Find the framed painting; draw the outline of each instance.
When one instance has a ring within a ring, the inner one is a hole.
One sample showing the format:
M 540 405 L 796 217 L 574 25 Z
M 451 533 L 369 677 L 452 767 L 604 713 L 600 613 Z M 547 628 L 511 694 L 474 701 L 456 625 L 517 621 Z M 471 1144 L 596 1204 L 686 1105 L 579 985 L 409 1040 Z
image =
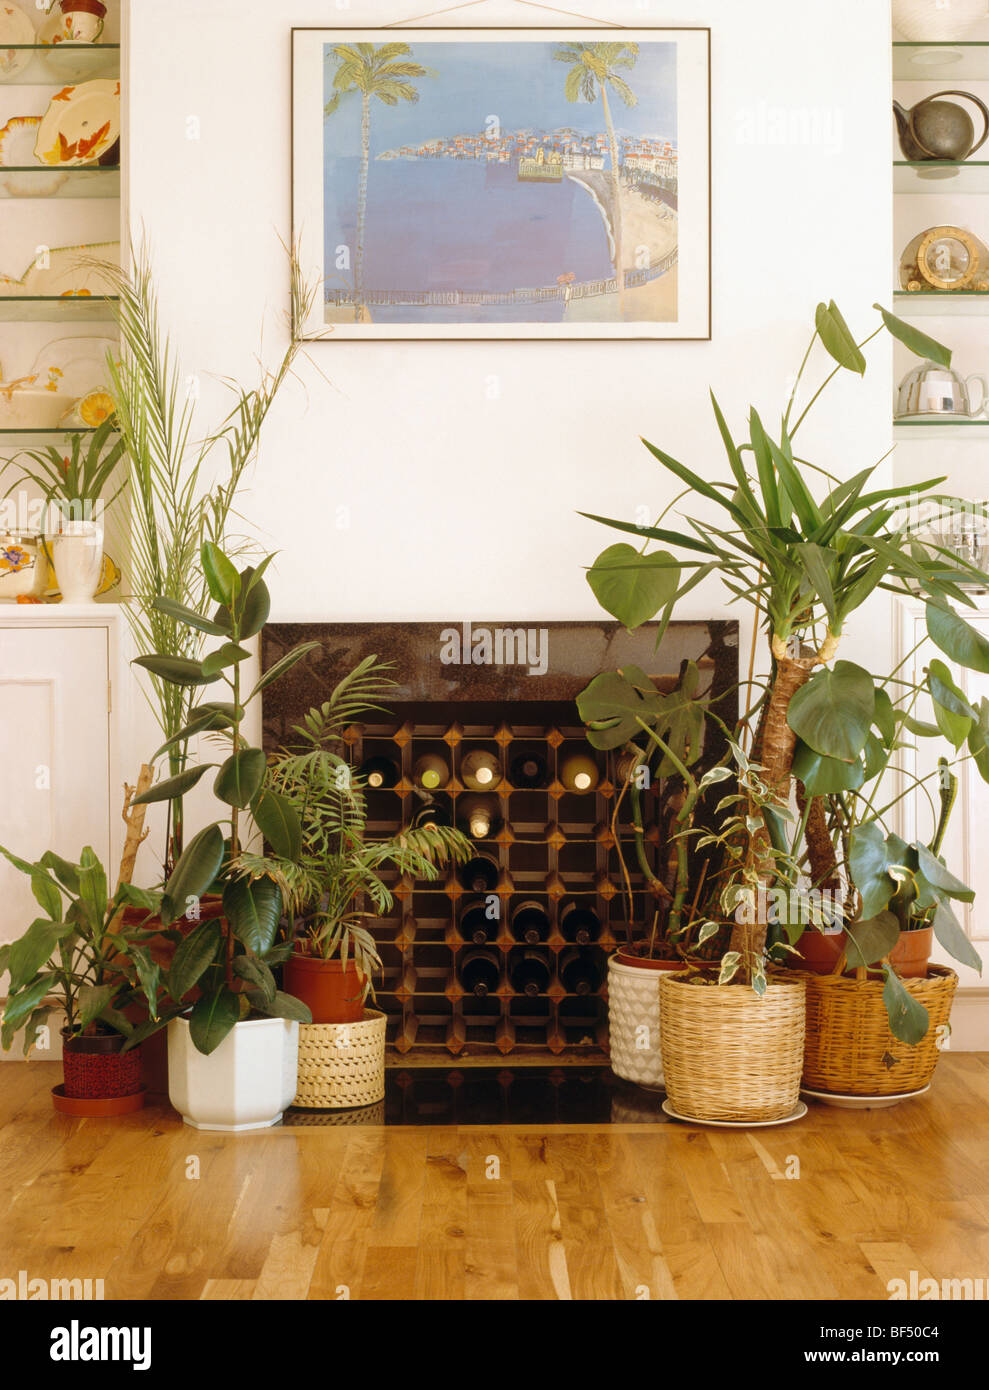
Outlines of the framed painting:
M 297 335 L 304 339 L 701 339 L 710 338 L 710 31 L 706 29 L 581 29 L 345 30 L 293 29 L 293 236 L 308 275 L 318 267 L 323 291 Z

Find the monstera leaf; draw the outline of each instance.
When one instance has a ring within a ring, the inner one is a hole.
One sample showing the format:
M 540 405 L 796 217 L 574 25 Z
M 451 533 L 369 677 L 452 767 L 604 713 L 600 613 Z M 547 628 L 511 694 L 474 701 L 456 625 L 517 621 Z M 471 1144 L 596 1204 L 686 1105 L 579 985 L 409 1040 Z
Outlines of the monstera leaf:
M 604 673 L 594 678 L 576 700 L 580 717 L 587 726 L 589 742 L 596 748 L 608 750 L 620 747 L 643 732 L 640 719 L 652 725 L 662 709 L 664 699 L 648 676 L 637 667 L 627 667 L 618 671 Z
M 791 699 L 787 716 L 788 724 L 801 740 L 818 754 L 850 763 L 862 753 L 875 717 L 875 690 L 872 678 L 862 667 L 848 661 L 837 661 L 833 668 L 825 668 L 812 677 Z
M 679 563 L 671 553 L 663 551 L 641 556 L 631 545 L 619 543 L 607 548 L 597 559 L 587 575 L 589 585 L 601 606 L 630 631 L 651 620 L 665 607 L 677 592 L 681 571 Z

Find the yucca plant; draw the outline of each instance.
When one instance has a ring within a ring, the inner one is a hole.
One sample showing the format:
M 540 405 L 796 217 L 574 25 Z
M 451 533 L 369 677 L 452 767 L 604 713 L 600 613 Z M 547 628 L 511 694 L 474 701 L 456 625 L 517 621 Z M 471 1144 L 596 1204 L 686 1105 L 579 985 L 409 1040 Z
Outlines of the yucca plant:
M 878 306 L 883 323 L 859 344 L 833 301 L 817 308 L 815 330 L 778 428 L 772 435 L 753 408 L 746 439 L 736 440 L 712 394 L 714 412 L 730 476 L 716 481 L 711 466 L 692 470 L 654 444 L 643 441 L 663 469 L 711 507 L 703 514 L 687 513 L 682 530 L 637 525 L 585 512 L 591 519 L 639 538 L 641 550 L 622 542 L 603 551 L 587 575 L 601 606 L 630 629 L 657 618 L 661 635 L 682 597 L 707 575 L 718 574 L 731 599 L 751 605 L 768 642 L 770 666 L 734 736 L 740 747 L 747 732 L 751 760 L 758 765 L 766 797 L 749 807 L 750 834 L 735 871 L 733 887 L 747 881 L 768 888 L 776 882 L 778 855 L 797 854 L 815 888 L 860 887 L 845 847 L 855 826 L 882 818 L 873 800 L 862 799 L 854 809 L 848 799 L 885 771 L 906 734 L 946 736 L 957 752 L 964 743 L 989 781 L 989 701 L 977 710 L 961 694 L 943 663 L 932 660 L 919 687 L 897 672 L 875 674 L 837 655 L 845 628 L 875 591 L 925 598 L 928 637 L 948 658 L 972 670 L 989 672 L 989 642 L 959 614 L 955 605 L 972 606 L 965 584 L 989 585 L 989 577 L 948 548 L 921 539 L 902 503 L 934 501 L 943 512 L 965 512 L 968 503 L 938 493 L 943 478 L 904 487 L 874 487 L 875 464 L 842 482 L 796 452 L 795 437 L 825 388 L 842 371 L 865 374 L 864 346 L 884 329 L 921 357 L 950 365 L 951 351 Z M 643 688 L 638 673 L 619 673 L 593 683 L 583 698 L 591 731 L 619 728 L 646 747 L 662 744 L 663 707 Z M 731 980 L 750 983 L 762 979 L 768 923 L 763 910 L 733 924 Z M 974 965 L 979 960 L 950 915 L 950 875 L 932 870 L 927 879 L 939 889 L 934 929 L 945 948 Z M 801 383 L 818 344 L 835 364 L 795 419 Z M 894 997 L 897 983 L 885 960 L 890 937 L 879 932 L 866 954 L 883 964 Z M 913 702 L 924 693 L 933 701 L 938 726 L 922 726 L 913 717 Z M 852 820 L 837 824 L 832 797 L 843 798 Z M 795 790 L 797 819 L 791 831 L 782 812 Z M 824 481 L 823 495 L 809 481 L 814 475 Z M 883 868 L 892 895 L 891 860 Z M 649 550 L 651 540 L 670 549 Z
M 160 596 L 185 609 L 200 613 L 209 598 L 209 582 L 199 561 L 204 542 L 233 553 L 244 552 L 229 533 L 237 500 L 254 456 L 264 422 L 281 387 L 292 372 L 300 344 L 291 337 L 276 368 L 262 369 L 259 383 L 249 389 L 226 380 L 235 400 L 228 415 L 204 435 L 197 431 L 196 399 L 161 320 L 150 254 L 146 243 L 136 252 L 133 274 L 102 265 L 119 299 L 116 311 L 121 340 L 120 358 L 109 361 L 121 445 L 128 457 L 131 494 L 130 602 L 127 611 L 138 652 L 188 661 L 200 659 L 205 632 L 151 602 Z M 188 724 L 192 698 L 188 688 L 150 673 L 151 705 L 167 742 L 171 776 L 179 775 L 185 766 L 187 743 L 178 733 Z M 164 872 L 180 858 L 184 843 L 182 796 L 170 803 Z M 304 284 L 294 253 L 291 258 L 292 307 L 289 322 L 301 322 L 318 290 Z
M 467 861 L 472 851 L 471 841 L 456 828 L 434 825 L 406 829 L 382 840 L 367 837 L 367 810 L 363 784 L 351 769 L 342 735 L 347 727 L 374 712 L 386 713 L 380 702 L 396 684 L 386 674 L 392 666 L 368 655 L 338 683 L 327 701 L 309 711 L 295 728 L 296 746 L 280 750 L 269 768 L 266 787 L 293 808 L 301 828 L 301 849 L 296 856 L 242 854 L 239 868 L 252 877 L 266 875 L 279 886 L 286 906 L 288 938 L 298 948 L 327 961 L 338 956 L 344 968 L 353 959 L 363 980 L 365 998 L 381 962 L 366 921 L 391 911 L 395 898 L 383 875 L 395 873 L 434 882 L 442 865 Z

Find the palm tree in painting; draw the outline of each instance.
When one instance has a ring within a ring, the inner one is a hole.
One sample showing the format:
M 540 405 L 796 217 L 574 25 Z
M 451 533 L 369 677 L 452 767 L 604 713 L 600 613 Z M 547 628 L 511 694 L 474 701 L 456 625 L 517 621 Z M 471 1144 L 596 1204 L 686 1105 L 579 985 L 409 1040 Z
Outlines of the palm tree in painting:
M 634 67 L 638 54 L 638 45 L 634 43 L 598 42 L 584 46 L 573 44 L 559 48 L 554 54 L 554 60 L 572 65 L 566 77 L 565 96 L 569 102 L 583 101 L 593 103 L 600 94 L 609 143 L 613 191 L 613 240 L 618 293 L 619 316 L 624 318 L 624 280 L 622 254 L 622 222 L 618 148 L 608 96 L 609 86 L 620 96 L 627 107 L 634 107 L 639 100 L 619 72 Z
M 366 316 L 364 302 L 364 265 L 370 138 L 371 101 L 375 97 L 389 107 L 397 106 L 400 101 L 417 102 L 420 94 L 410 80 L 427 76 L 427 69 L 411 60 L 411 48 L 401 41 L 375 47 L 369 43 L 335 46 L 327 57 L 339 60 L 333 83 L 334 95 L 324 108 L 324 116 L 329 118 L 338 108 L 341 100 L 347 93 L 358 92 L 362 100 L 361 157 L 358 193 L 358 208 L 354 271 L 355 299 L 355 321 L 362 322 Z

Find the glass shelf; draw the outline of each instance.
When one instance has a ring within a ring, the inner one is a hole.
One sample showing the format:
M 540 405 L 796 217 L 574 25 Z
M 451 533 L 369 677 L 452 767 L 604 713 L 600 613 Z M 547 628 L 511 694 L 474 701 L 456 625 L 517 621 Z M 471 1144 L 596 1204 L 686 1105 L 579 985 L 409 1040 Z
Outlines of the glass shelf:
M 894 420 L 894 437 L 903 438 L 911 436 L 918 439 L 922 435 L 927 438 L 960 440 L 965 437 L 973 442 L 989 442 L 989 419 L 983 417 L 947 419 L 935 417 Z
M 113 322 L 115 318 L 113 306 L 119 302 L 119 297 L 87 296 L 72 295 L 68 296 L 0 296 L 0 322 Z
M 956 316 L 979 315 L 989 312 L 989 291 L 899 291 L 893 292 L 898 313 L 916 316 Z
M 77 434 L 81 435 L 95 433 L 96 427 L 65 427 L 43 428 L 5 428 L 0 424 L 0 439 L 10 436 L 21 436 L 40 437 L 44 436 L 59 437 Z
M 48 198 L 81 199 L 86 198 L 117 199 L 120 195 L 120 165 L 74 167 L 60 170 L 36 166 L 0 166 L 0 198 Z
M 898 194 L 925 195 L 941 195 L 989 194 L 989 161 L 981 160 L 958 161 L 894 161 L 894 192 Z
M 23 69 L 5 75 L 0 65 L 0 85 L 59 85 L 79 82 L 99 77 L 120 77 L 120 44 L 62 43 L 55 45 L 5 45 L 2 50 L 5 60 L 11 55 L 22 54 L 29 58 Z
M 950 79 L 989 80 L 989 42 L 937 42 L 933 43 L 895 42 L 893 46 L 893 80 L 898 81 L 945 81 Z

